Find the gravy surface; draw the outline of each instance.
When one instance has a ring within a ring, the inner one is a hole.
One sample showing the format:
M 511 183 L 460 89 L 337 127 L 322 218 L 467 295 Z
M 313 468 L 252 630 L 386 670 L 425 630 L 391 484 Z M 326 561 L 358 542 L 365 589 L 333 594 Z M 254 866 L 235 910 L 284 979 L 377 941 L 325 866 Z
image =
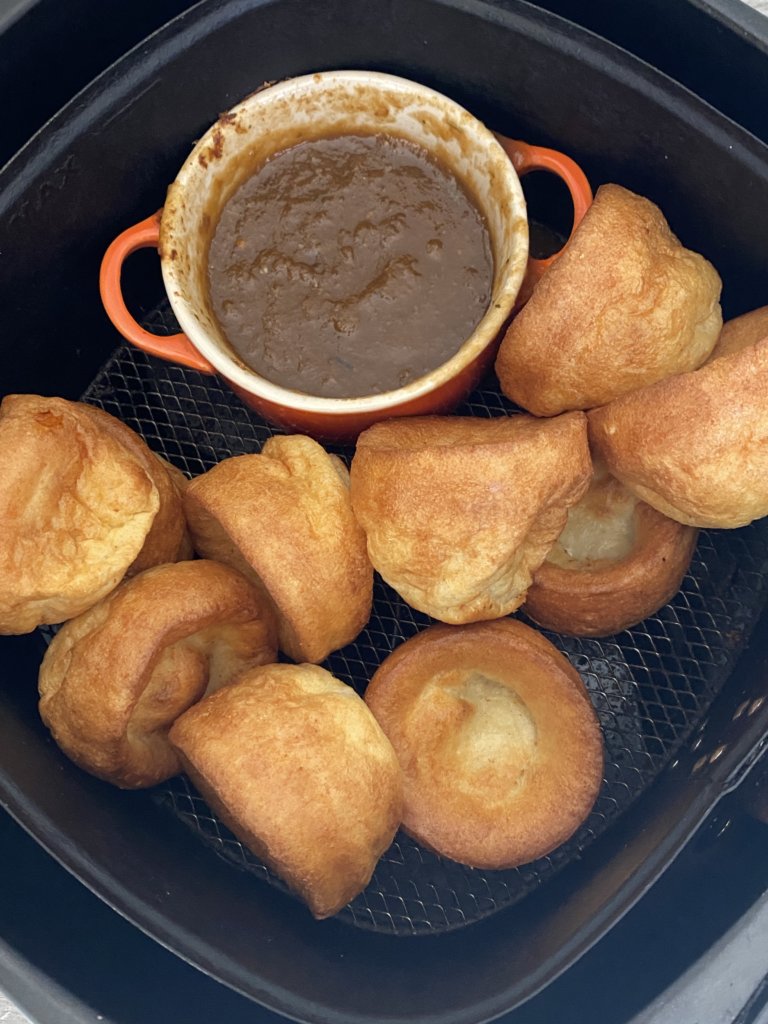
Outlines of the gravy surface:
M 321 397 L 355 397 L 399 388 L 440 365 L 459 349 L 486 312 L 492 288 L 493 266 L 487 225 L 459 182 L 418 146 L 396 137 L 347 135 L 304 142 L 273 156 L 225 204 L 210 246 L 208 273 L 212 308 L 229 343 L 243 361 L 273 383 Z

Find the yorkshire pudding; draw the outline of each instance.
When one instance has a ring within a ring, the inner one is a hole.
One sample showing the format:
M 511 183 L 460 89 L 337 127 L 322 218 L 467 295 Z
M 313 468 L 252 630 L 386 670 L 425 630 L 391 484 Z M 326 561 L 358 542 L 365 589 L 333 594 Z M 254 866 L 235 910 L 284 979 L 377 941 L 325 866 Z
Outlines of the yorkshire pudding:
M 768 513 L 768 337 L 761 341 L 719 356 L 695 372 L 679 375 L 626 396 L 589 414 L 590 436 L 595 449 L 607 464 L 609 470 L 642 500 L 679 522 L 698 527 L 738 528 Z
M 185 491 L 185 509 L 197 553 L 236 567 L 269 596 L 277 616 L 280 649 L 297 661 L 320 662 L 332 651 L 352 641 L 364 627 L 371 612 L 373 571 L 366 553 L 364 535 L 353 514 L 349 494 L 349 476 L 342 462 L 308 437 L 296 435 L 270 437 L 260 453 L 229 458 L 190 482 Z
M 180 771 L 178 760 L 167 740 L 168 728 L 178 716 L 206 693 L 230 682 L 241 669 L 273 661 L 276 656 L 275 625 L 267 604 L 242 575 L 217 563 L 202 560 L 157 566 L 125 582 L 98 604 L 61 628 L 48 649 L 39 672 L 40 714 L 62 750 L 83 769 L 122 788 L 139 788 L 156 784 Z
M 568 508 L 580 498 L 592 476 L 583 413 L 574 413 L 544 422 L 523 415 L 491 419 L 451 417 L 408 418 L 375 424 L 360 436 L 350 472 L 353 509 L 366 533 L 369 557 L 383 578 L 413 607 L 442 621 L 457 624 L 500 617 L 520 607 L 534 573 L 564 526 Z
M 395 753 L 369 710 L 353 690 L 318 666 L 285 664 L 256 669 L 182 715 L 169 733 L 189 777 L 218 816 L 258 857 L 271 867 L 308 905 L 316 918 L 332 916 L 367 885 L 379 858 L 391 843 L 400 822 L 402 806 L 402 777 Z
M 137 459 L 134 445 L 126 445 L 123 430 L 115 426 L 111 418 L 80 403 L 31 395 L 9 395 L 0 404 L 0 450 L 3 456 L 0 504 L 0 633 L 26 633 L 45 623 L 57 623 L 82 613 L 112 590 L 139 557 L 161 508 L 161 497 L 156 480 L 166 472 L 149 451 Z M 158 468 L 148 468 L 153 458 Z
M 157 490 L 160 502 L 159 509 L 139 554 L 128 570 L 128 575 L 136 574 L 155 565 L 191 558 L 193 551 L 183 511 L 182 494 L 187 480 L 182 472 L 151 451 L 141 437 L 124 423 L 100 409 L 82 403 L 79 408 L 85 415 L 89 416 L 100 429 L 109 434 L 131 454 L 152 480 Z
M 698 530 L 671 520 L 637 498 L 602 468 L 596 467 L 592 483 L 583 498 L 569 510 L 566 526 L 537 573 L 528 591 L 523 611 L 541 626 L 564 634 L 590 636 L 607 636 L 636 624 L 663 607 L 678 591 L 695 549 Z
M 731 354 L 754 345 L 768 337 L 768 305 L 744 314 L 725 323 L 718 339 L 717 343 L 710 356 L 709 361 Z
M 531 298 L 508 329 L 497 358 L 496 371 L 504 394 L 535 415 L 551 416 L 567 410 L 592 408 L 671 375 L 693 370 L 706 360 L 722 328 L 719 275 L 705 258 L 684 248 L 672 233 L 659 209 L 651 202 L 617 185 L 603 185 L 568 244 L 540 281 Z
M 603 749 L 599 723 L 578 673 L 547 639 L 518 621 L 507 619 L 463 627 L 433 626 L 398 647 L 379 668 L 366 691 L 365 700 L 392 743 L 403 769 L 405 784 L 404 829 L 426 847 L 463 864 L 486 869 L 510 868 L 543 856 L 567 839 L 589 815 L 602 781 Z

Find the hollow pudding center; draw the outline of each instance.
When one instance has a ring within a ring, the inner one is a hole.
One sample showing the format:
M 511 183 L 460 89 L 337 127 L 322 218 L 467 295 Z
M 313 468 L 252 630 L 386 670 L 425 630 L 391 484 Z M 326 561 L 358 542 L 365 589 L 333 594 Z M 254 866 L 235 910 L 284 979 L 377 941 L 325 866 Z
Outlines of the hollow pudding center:
M 445 764 L 454 764 L 456 787 L 472 792 L 480 785 L 485 789 L 493 778 L 507 790 L 521 781 L 536 752 L 537 742 L 536 725 L 526 704 L 510 686 L 477 670 L 457 670 L 434 680 L 432 690 L 438 709 L 444 701 L 449 706 L 442 709 L 447 714 L 438 716 L 441 722 L 440 755 Z
M 635 511 L 638 500 L 617 481 L 607 475 L 593 482 L 583 499 L 569 510 L 566 525 L 556 543 L 547 557 L 547 561 L 563 568 L 572 569 L 598 561 L 621 561 L 631 553 L 635 544 L 636 534 Z

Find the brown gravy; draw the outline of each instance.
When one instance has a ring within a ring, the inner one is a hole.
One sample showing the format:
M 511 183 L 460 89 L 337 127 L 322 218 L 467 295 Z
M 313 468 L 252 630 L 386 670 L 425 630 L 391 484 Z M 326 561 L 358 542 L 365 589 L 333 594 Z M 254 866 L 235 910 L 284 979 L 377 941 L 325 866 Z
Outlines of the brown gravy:
M 383 135 L 350 135 L 303 142 L 274 156 L 250 177 L 224 206 L 210 246 L 208 272 L 212 308 L 229 343 L 244 362 L 270 381 L 291 389 L 323 397 L 355 397 L 399 388 L 440 365 L 457 351 L 483 317 L 489 302 L 494 272 L 486 223 L 463 187 L 420 147 L 401 139 Z

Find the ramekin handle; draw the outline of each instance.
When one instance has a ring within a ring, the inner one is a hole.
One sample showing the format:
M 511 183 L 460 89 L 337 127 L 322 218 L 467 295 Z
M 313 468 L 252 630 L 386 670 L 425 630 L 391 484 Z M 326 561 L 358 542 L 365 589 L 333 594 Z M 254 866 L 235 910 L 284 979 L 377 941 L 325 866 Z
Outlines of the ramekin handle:
M 574 160 L 557 150 L 532 145 L 497 134 L 497 138 L 512 162 L 520 178 L 531 171 L 544 170 L 554 173 L 564 181 L 570 193 L 574 209 L 571 235 L 578 226 L 593 200 L 593 193 L 585 174 Z M 548 267 L 557 259 L 559 252 L 542 259 L 530 259 L 525 285 L 529 292 Z
M 216 373 L 213 366 L 196 350 L 186 335 L 182 333 L 166 336 L 156 335 L 144 329 L 133 317 L 126 306 L 122 292 L 121 281 L 122 265 L 127 257 L 140 248 L 152 247 L 157 248 L 159 242 L 160 216 L 158 212 L 125 230 L 115 238 L 106 251 L 101 264 L 99 283 L 101 297 L 106 313 L 117 330 L 130 342 L 149 354 L 208 374 Z

